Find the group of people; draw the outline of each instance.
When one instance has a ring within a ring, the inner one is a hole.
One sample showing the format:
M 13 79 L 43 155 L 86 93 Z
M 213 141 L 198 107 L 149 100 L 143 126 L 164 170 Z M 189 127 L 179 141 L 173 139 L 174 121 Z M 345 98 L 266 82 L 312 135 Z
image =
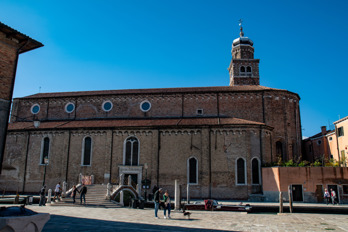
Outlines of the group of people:
M 72 193 L 71 195 L 73 199 L 73 204 L 75 204 L 75 199 L 78 192 L 80 195 L 80 204 L 82 204 L 82 200 L 83 198 L 84 204 L 86 204 L 86 200 L 85 197 L 87 193 L 87 188 L 84 183 L 83 185 L 82 183 L 82 187 L 79 192 L 78 188 L 77 188 L 75 184 L 72 189 Z
M 338 205 L 337 199 L 336 201 L 337 197 L 336 192 L 331 188 L 329 193 L 328 191 L 325 187 L 324 198 L 325 199 L 327 206 L 330 202 L 330 198 L 331 199 L 331 203 L 334 205 L 336 202 Z
M 80 204 L 82 204 L 82 198 L 84 202 L 84 204 L 86 204 L 86 200 L 85 197 L 87 193 L 87 188 L 84 183 L 83 185 L 82 183 L 82 187 L 79 191 L 75 184 L 74 187 L 73 185 L 71 196 L 73 199 L 73 204 L 75 204 L 75 199 L 78 192 L 80 195 Z M 39 206 L 45 206 L 46 202 L 46 185 L 44 185 L 41 189 L 39 193 L 40 197 Z M 55 201 L 57 199 L 61 199 L 62 187 L 61 189 L 60 181 L 56 186 L 54 192 L 54 196 L 53 200 Z
M 158 211 L 160 206 L 160 203 L 163 203 L 164 213 L 164 219 L 169 219 L 172 217 L 170 216 L 171 210 L 171 202 L 170 197 L 167 189 L 163 195 L 162 201 L 160 195 L 162 193 L 163 189 L 161 188 L 158 189 L 154 189 L 154 198 L 155 218 L 159 219 L 158 215 Z M 167 210 L 168 212 L 168 217 L 166 214 Z

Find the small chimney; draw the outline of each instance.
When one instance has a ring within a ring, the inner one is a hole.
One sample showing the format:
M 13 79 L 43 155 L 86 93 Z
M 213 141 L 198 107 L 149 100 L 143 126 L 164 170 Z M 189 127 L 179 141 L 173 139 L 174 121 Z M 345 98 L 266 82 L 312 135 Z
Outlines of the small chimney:
M 327 126 L 323 126 L 322 125 L 321 130 L 322 135 L 326 135 L 327 132 L 326 127 Z

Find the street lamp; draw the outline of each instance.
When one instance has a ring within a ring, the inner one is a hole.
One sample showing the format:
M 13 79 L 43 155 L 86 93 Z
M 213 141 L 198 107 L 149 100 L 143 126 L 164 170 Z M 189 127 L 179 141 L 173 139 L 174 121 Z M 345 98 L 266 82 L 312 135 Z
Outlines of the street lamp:
M 144 196 L 146 202 L 147 200 L 147 174 L 148 164 L 146 163 L 144 164 L 145 172 L 145 198 Z
M 46 168 L 49 162 L 49 160 L 46 156 L 44 159 L 44 166 L 45 164 L 44 171 L 44 177 L 42 186 L 45 186 L 45 182 L 46 172 Z

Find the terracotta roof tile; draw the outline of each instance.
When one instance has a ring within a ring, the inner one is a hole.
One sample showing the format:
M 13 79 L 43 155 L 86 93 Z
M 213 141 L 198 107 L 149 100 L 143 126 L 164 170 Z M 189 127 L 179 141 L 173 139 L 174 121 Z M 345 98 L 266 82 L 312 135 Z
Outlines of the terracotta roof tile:
M 92 91 L 63 92 L 41 93 L 36 94 L 24 97 L 25 98 L 46 98 L 67 97 L 78 97 L 100 95 L 118 95 L 141 94 L 164 94 L 187 93 L 196 93 L 219 92 L 235 92 L 252 91 L 275 90 L 285 91 L 286 90 L 276 89 L 257 85 L 250 85 L 246 86 L 231 86 L 209 87 L 200 87 L 178 88 L 168 88 L 146 89 L 134 89 L 114 90 Z

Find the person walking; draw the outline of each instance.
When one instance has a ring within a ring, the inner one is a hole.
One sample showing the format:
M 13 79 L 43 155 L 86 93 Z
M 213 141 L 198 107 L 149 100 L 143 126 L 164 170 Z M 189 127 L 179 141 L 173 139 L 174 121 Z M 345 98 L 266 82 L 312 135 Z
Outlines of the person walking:
M 160 201 L 160 193 L 162 192 L 162 188 L 160 188 L 155 192 L 154 196 L 155 212 L 155 218 L 159 219 L 158 218 L 158 212 Z
M 60 200 L 61 192 L 62 189 L 61 188 L 60 182 L 56 185 L 54 195 L 54 200 L 53 198 L 54 202 L 57 197 L 59 201 Z
M 328 188 L 325 188 L 324 197 L 325 200 L 327 205 L 329 204 L 330 198 L 330 194 L 327 189 Z
M 331 193 L 331 198 L 333 206 L 334 205 L 336 201 L 336 196 L 337 198 L 336 193 L 333 189 L 330 189 Z
M 75 199 L 77 192 L 80 193 L 80 192 L 77 188 L 75 184 L 72 189 L 72 192 L 73 204 L 75 204 Z
M 87 188 L 84 183 L 83 185 L 82 183 L 82 187 L 80 191 L 80 204 L 82 204 L 82 198 L 84 200 L 84 204 L 86 204 L 86 201 L 85 196 L 87 192 Z
M 168 209 L 168 217 L 170 220 L 171 216 L 170 218 L 171 208 L 171 202 L 170 197 L 168 191 L 169 190 L 166 190 L 163 196 L 164 208 L 164 219 L 168 218 L 166 216 L 166 212 Z
M 40 193 L 40 197 L 39 206 L 45 206 L 46 200 L 45 193 L 46 195 L 46 185 L 45 185 L 41 188 Z

